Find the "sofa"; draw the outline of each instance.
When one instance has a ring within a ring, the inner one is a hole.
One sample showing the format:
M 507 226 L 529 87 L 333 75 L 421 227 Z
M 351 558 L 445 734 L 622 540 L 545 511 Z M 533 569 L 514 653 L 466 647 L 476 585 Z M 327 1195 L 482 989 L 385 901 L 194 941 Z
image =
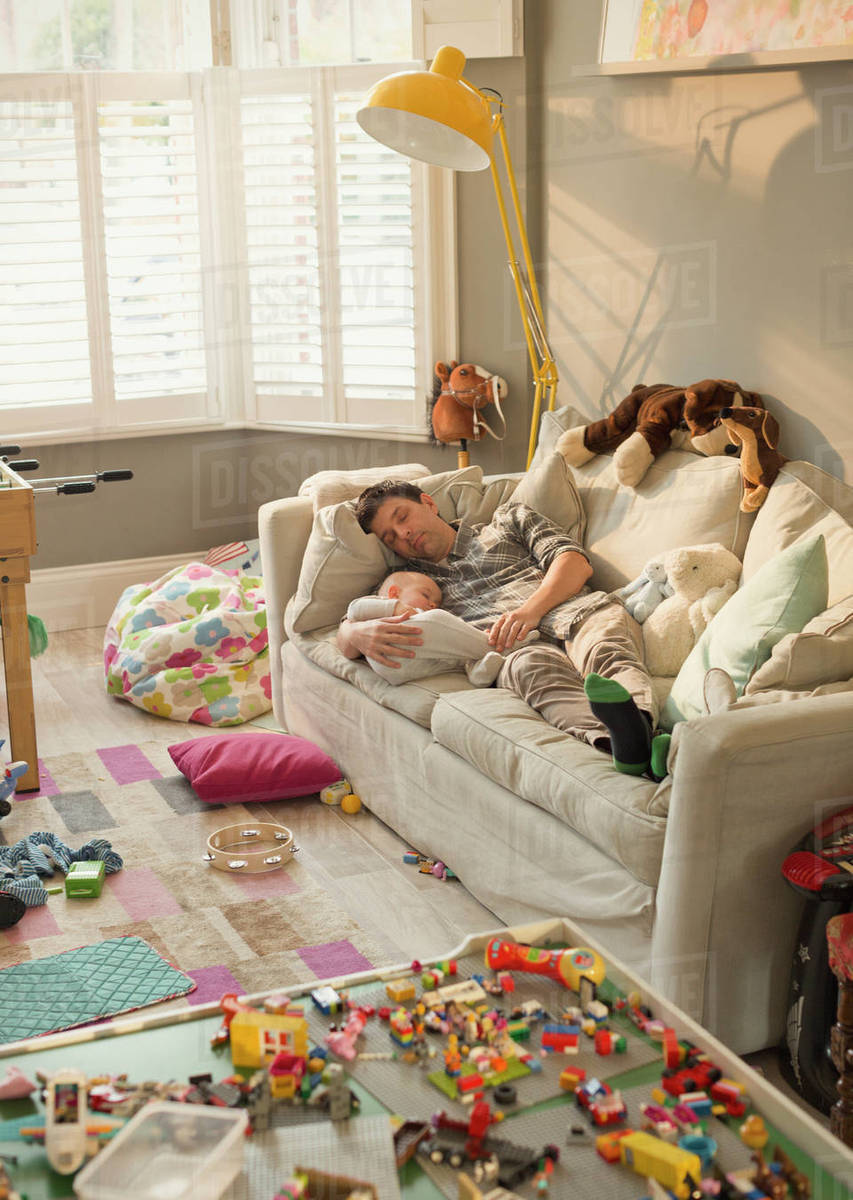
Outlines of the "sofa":
M 394 563 L 377 539 L 356 529 L 351 501 L 328 505 L 307 494 L 265 504 L 258 515 L 267 604 L 274 711 L 285 729 L 310 739 L 333 757 L 369 809 L 416 849 L 447 863 L 474 896 L 507 924 L 565 915 L 740 1054 L 779 1042 L 785 1027 L 789 975 L 803 902 L 779 874 L 782 860 L 814 824 L 850 803 L 853 782 L 853 489 L 806 462 L 787 462 L 758 513 L 742 513 L 739 460 L 671 449 L 658 458 L 636 489 L 619 485 L 609 456 L 564 471 L 582 511 L 568 516 L 594 567 L 593 585 L 609 592 L 636 578 L 649 558 L 679 546 L 721 542 L 743 561 L 740 591 L 783 551 L 819 531 L 827 553 L 826 611 L 776 644 L 734 701 L 675 723 L 664 781 L 617 773 L 606 755 L 560 732 L 507 690 L 472 687 L 461 670 L 394 687 L 377 677 L 363 660 L 347 660 L 335 648 L 334 634 L 351 598 L 369 590 Z M 424 480 L 446 519 L 484 520 L 526 484 L 518 475 L 484 479 L 477 467 Z M 569 408 L 544 415 L 534 469 L 548 466 L 559 431 L 584 420 Z M 654 681 L 663 700 L 673 680 Z

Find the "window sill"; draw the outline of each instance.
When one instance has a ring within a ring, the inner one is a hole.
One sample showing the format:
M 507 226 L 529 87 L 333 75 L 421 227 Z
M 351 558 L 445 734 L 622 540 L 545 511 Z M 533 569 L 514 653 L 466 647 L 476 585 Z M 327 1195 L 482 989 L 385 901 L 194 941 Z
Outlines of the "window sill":
M 407 442 L 427 444 L 431 441 L 429 432 L 403 428 L 302 423 L 279 423 L 236 421 L 197 421 L 193 422 L 126 426 L 122 428 L 99 428 L 34 432 L 4 436 L 4 440 L 22 445 L 22 454 L 28 445 L 40 447 L 59 445 L 130 440 L 143 438 L 205 433 L 262 431 L 280 433 L 296 433 L 308 436 L 325 436 L 357 439 Z

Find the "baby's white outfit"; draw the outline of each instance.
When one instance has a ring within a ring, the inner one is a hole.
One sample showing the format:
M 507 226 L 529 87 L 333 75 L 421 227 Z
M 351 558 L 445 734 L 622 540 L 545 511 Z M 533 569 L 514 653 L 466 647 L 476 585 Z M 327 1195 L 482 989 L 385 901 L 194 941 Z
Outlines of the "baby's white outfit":
M 464 667 L 469 680 L 476 687 L 487 687 L 493 683 L 503 665 L 505 654 L 497 651 L 489 643 L 487 634 L 441 608 L 421 612 L 409 619 L 422 630 L 422 645 L 412 647 L 416 657 L 400 660 L 399 668 L 388 667 L 368 657 L 367 662 L 387 682 L 397 684 Z M 347 620 L 354 621 L 393 616 L 397 601 L 392 598 L 365 596 L 352 601 L 347 610 Z M 512 648 L 539 639 L 538 630 L 533 630 Z

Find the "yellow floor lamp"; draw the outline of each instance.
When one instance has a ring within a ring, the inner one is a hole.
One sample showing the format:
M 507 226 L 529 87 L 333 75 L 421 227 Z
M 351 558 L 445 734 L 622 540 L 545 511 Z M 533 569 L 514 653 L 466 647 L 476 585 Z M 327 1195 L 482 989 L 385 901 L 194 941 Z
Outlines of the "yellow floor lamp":
M 361 127 L 376 140 L 401 154 L 436 165 L 462 171 L 475 171 L 490 168 L 509 257 L 509 267 L 513 279 L 534 381 L 534 400 L 526 465 L 533 458 L 543 397 L 547 397 L 549 410 L 554 408 L 558 381 L 556 366 L 547 339 L 542 308 L 505 131 L 502 98 L 485 94 L 461 77 L 466 58 L 457 48 L 446 46 L 438 49 L 429 71 L 410 71 L 393 74 L 376 83 L 367 95 L 356 116 Z M 503 157 L 522 254 L 523 266 L 517 254 L 493 149 L 496 134 Z

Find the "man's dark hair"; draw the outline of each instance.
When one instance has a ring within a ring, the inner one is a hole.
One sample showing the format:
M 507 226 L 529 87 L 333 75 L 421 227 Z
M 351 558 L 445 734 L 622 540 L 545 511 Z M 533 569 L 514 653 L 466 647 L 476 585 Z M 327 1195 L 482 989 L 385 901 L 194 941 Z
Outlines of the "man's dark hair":
M 421 503 L 422 490 L 414 484 L 400 480 L 388 479 L 364 489 L 358 498 L 355 511 L 357 520 L 363 531 L 367 533 L 371 532 L 372 523 L 381 504 L 390 497 L 401 497 Z

